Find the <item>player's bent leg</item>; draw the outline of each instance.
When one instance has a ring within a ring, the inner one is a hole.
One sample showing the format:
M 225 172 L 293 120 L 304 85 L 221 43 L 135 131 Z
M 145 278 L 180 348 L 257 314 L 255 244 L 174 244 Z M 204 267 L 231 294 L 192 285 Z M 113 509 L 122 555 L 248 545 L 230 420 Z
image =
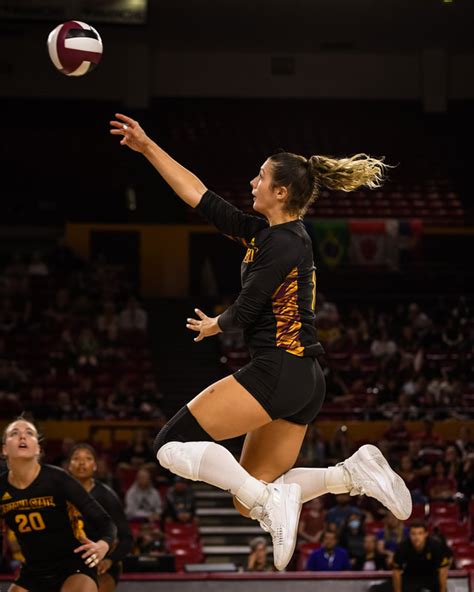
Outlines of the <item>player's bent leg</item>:
M 99 576 L 99 592 L 112 592 L 114 591 L 116 587 L 116 583 L 114 579 L 111 575 L 107 573 L 104 573 Z
M 218 441 L 225 440 L 243 435 L 271 422 L 272 418 L 257 400 L 232 376 L 227 376 L 207 388 L 194 398 L 188 405 L 189 410 L 206 432 L 211 435 L 214 440 Z
M 300 497 L 300 487 L 294 484 L 277 486 L 264 484 L 250 475 L 237 461 L 227 449 L 213 441 L 235 437 L 272 422 L 271 418 L 262 406 L 232 377 L 228 377 L 205 390 L 186 407 L 181 410 L 163 427 L 154 442 L 154 450 L 161 465 L 178 475 L 193 480 L 200 480 L 230 492 L 246 507 L 253 511 L 249 514 L 272 534 L 276 569 L 284 569 L 291 558 L 293 551 L 293 536 L 286 536 L 288 529 L 296 532 L 295 515 L 299 515 Z
M 283 419 L 278 419 L 247 434 L 244 442 L 239 463 L 255 478 L 270 484 L 294 466 L 297 459 L 307 430 L 307 426 L 289 422 Z M 234 505 L 242 515 L 249 516 L 249 510 L 234 497 Z
M 61 587 L 61 592 L 98 592 L 98 588 L 96 582 L 90 577 L 84 574 L 73 574 L 67 578 L 64 582 Z
M 8 589 L 8 592 L 28 592 L 30 591 L 16 584 L 12 584 Z

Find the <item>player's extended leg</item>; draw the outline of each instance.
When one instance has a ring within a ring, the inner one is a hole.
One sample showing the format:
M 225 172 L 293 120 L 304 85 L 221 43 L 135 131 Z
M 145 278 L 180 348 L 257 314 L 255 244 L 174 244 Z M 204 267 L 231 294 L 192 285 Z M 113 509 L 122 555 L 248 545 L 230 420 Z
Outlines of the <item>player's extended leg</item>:
M 230 375 L 210 386 L 177 413 L 162 429 L 155 440 L 154 449 L 160 464 L 174 473 L 187 479 L 203 481 L 232 493 L 244 506 L 258 513 L 253 517 L 266 524 L 272 535 L 276 568 L 284 569 L 292 555 L 297 529 L 294 518 L 299 515 L 300 503 L 300 488 L 298 484 L 267 485 L 251 476 L 238 462 L 228 450 L 215 442 L 239 436 L 270 423 L 272 419 L 258 401 Z
M 410 493 L 402 478 L 394 472 L 380 450 L 375 446 L 368 444 L 361 447 L 350 457 L 334 467 L 324 468 L 293 468 L 277 479 L 275 483 L 292 483 L 300 485 L 301 491 L 301 498 L 303 503 L 327 493 L 349 493 L 353 495 L 367 495 L 376 499 L 392 512 L 399 520 L 405 520 L 410 517 L 412 510 L 412 501 Z
M 245 439 L 239 463 L 255 478 L 268 483 L 274 482 L 279 477 L 293 467 L 298 457 L 302 443 L 306 434 L 307 426 L 286 421 L 282 419 L 278 419 L 247 434 Z M 245 516 L 249 516 L 249 510 L 234 497 L 234 506 Z
M 96 584 L 92 578 L 84 574 L 75 574 L 68 577 L 64 582 L 61 587 L 61 592 L 99 592 Z

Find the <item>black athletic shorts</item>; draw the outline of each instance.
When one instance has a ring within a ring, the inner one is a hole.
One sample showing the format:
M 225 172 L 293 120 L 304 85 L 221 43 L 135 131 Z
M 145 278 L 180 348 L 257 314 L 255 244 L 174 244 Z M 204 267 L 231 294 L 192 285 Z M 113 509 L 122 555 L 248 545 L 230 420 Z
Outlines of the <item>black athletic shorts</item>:
M 14 583 L 24 588 L 30 592 L 59 592 L 65 580 L 73 575 L 80 574 L 87 575 L 97 583 L 98 579 L 96 567 L 92 568 L 88 567 L 80 557 L 72 557 L 58 565 L 54 563 L 46 569 L 39 569 L 25 565 L 21 569 L 19 576 Z
M 273 419 L 284 419 L 291 422 L 304 425 L 311 423 L 319 412 L 324 400 L 326 388 L 324 375 L 316 357 L 300 357 L 289 353 L 282 349 L 275 348 L 255 352 L 250 362 L 233 375 L 238 382 L 256 399 Z M 324 353 L 319 343 L 320 353 Z

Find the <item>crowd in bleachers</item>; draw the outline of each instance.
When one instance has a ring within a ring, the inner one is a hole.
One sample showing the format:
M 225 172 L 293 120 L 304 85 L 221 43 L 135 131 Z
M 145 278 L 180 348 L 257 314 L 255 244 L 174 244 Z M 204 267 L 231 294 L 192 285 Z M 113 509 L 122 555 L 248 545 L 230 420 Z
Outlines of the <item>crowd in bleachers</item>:
M 27 407 L 36 419 L 97 419 L 132 418 L 163 419 L 159 404 L 161 397 L 153 370 L 147 336 L 147 313 L 135 296 L 136 287 L 123 266 L 111 265 L 100 256 L 95 262 L 85 265 L 61 242 L 45 259 L 38 253 L 28 256 L 15 255 L 6 263 L 0 276 L 0 417 L 9 418 Z
M 320 294 L 316 314 L 317 334 L 326 351 L 323 368 L 326 376 L 327 396 L 319 418 L 386 419 L 398 416 L 406 420 L 418 420 L 428 415 L 437 420 L 450 418 L 467 419 L 474 415 L 474 384 L 472 380 L 473 371 L 474 327 L 471 302 L 462 296 L 452 303 L 439 298 L 424 308 L 415 302 L 404 304 L 388 302 L 381 307 L 348 306 L 343 310 Z M 240 334 L 220 335 L 223 359 L 230 371 L 240 368 L 249 359 Z

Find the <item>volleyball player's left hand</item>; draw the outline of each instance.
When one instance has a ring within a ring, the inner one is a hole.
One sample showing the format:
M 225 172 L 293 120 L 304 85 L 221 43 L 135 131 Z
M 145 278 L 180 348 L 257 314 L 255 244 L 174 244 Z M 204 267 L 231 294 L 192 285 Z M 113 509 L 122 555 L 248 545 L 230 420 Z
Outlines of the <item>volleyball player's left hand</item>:
M 94 567 L 98 565 L 102 561 L 109 550 L 109 545 L 105 541 L 101 540 L 96 542 L 92 541 L 87 538 L 84 538 L 83 541 L 84 544 L 74 550 L 75 554 L 76 553 L 84 552 L 81 556 L 85 561 L 86 565 L 90 567 Z
M 217 322 L 218 317 L 211 318 L 204 314 L 203 312 L 196 308 L 195 312 L 199 319 L 188 318 L 186 326 L 189 329 L 199 333 L 197 337 L 193 340 L 197 342 L 202 340 L 207 337 L 215 335 L 221 332 L 221 330 Z

